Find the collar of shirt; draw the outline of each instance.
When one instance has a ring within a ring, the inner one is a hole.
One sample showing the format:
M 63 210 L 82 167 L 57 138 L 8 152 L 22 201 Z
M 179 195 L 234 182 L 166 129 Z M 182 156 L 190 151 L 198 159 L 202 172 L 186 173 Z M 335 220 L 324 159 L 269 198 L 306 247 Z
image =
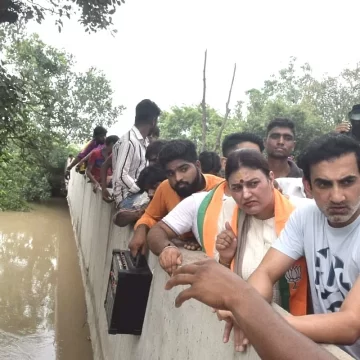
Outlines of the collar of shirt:
M 144 139 L 139 130 L 134 124 L 131 130 L 135 133 L 136 137 L 138 140 L 143 142 L 145 146 L 148 146 L 149 142 L 148 137 L 147 137 Z

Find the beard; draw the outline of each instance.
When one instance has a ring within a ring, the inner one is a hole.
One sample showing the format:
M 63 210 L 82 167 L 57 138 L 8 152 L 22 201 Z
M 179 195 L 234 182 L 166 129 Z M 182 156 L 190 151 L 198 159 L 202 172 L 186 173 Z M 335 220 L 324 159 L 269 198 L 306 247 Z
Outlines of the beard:
M 186 198 L 190 196 L 200 190 L 199 187 L 200 182 L 201 184 L 201 176 L 200 171 L 197 171 L 197 173 L 196 177 L 192 183 L 190 183 L 183 181 L 178 182 L 174 187 L 174 191 L 182 198 Z
M 322 209 L 321 207 L 320 209 L 324 214 L 329 222 L 330 223 L 334 225 L 336 224 L 340 225 L 348 222 L 360 208 L 360 199 L 356 204 L 351 206 L 347 206 L 346 212 L 345 210 L 343 214 L 339 213 L 335 213 L 328 208 Z

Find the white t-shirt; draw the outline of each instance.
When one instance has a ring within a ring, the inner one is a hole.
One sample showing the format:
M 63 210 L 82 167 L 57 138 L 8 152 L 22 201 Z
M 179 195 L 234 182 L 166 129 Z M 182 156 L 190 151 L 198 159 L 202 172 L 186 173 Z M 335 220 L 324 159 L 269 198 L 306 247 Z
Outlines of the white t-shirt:
M 176 234 L 181 235 L 191 230 L 200 245 L 200 240 L 197 222 L 197 217 L 198 211 L 202 202 L 208 193 L 209 192 L 200 192 L 192 195 L 183 200 L 161 220 L 172 229 Z M 222 210 L 218 219 L 218 233 L 222 232 L 225 228 L 225 224 L 227 221 L 231 222 L 234 209 L 236 204 L 233 198 L 224 194 L 223 197 L 223 203 Z
M 342 228 L 334 228 L 329 225 L 326 218 L 316 205 L 314 203 L 297 208 L 291 216 L 280 236 L 273 245 L 274 248 L 296 260 L 305 255 L 308 270 L 314 313 L 319 314 L 339 311 L 343 301 L 359 276 L 360 272 L 360 216 L 351 224 Z M 360 341 L 357 341 L 353 346 L 344 346 L 343 349 L 356 358 L 360 360 Z

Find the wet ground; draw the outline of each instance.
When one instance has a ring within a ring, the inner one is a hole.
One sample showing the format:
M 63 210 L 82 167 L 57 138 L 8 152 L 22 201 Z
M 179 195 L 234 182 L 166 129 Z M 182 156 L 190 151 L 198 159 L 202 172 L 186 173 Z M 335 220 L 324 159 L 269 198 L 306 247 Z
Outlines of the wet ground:
M 8 212 L 0 213 L 0 359 L 23 360 L 33 359 L 38 360 L 93 360 L 88 327 L 86 323 L 86 310 L 84 292 L 74 239 L 67 205 L 65 199 L 55 199 L 45 205 L 34 205 L 32 211 L 27 213 Z

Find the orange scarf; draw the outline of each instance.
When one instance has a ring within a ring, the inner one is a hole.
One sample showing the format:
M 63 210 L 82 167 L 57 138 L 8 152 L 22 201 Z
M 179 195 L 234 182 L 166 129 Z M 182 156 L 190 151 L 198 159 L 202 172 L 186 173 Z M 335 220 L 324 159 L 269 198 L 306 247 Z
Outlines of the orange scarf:
M 296 261 L 293 266 L 279 282 L 279 286 L 282 300 L 282 307 L 289 311 L 294 315 L 305 315 L 307 311 L 308 279 L 306 263 L 304 257 Z M 223 199 L 226 183 L 224 182 L 208 193 L 201 204 L 198 213 L 198 229 L 200 239 L 203 249 L 209 257 L 214 257 L 214 253 L 216 238 L 218 231 L 218 219 L 222 209 Z M 281 195 L 279 191 L 274 190 L 275 210 L 275 230 L 278 237 L 294 208 L 288 199 Z M 232 228 L 239 240 L 238 231 L 239 209 L 235 207 L 231 222 Z M 237 244 L 242 248 L 237 250 L 243 254 L 245 250 L 245 244 Z M 234 261 L 231 267 L 234 270 Z

